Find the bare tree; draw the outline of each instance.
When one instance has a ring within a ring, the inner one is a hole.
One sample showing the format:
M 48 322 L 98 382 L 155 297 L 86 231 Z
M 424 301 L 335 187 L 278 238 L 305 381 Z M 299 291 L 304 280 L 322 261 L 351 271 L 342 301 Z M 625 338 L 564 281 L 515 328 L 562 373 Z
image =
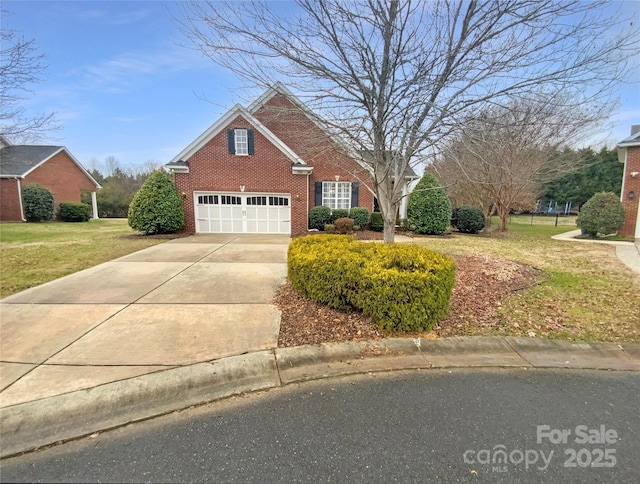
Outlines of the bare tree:
M 611 14 L 608 1 L 560 0 L 444 0 L 420 1 L 402 0 L 297 0 L 298 9 L 283 15 L 264 2 L 190 2 L 179 21 L 183 31 L 201 54 L 228 68 L 255 86 L 268 86 L 279 80 L 290 86 L 321 119 L 327 130 L 372 168 L 375 191 L 385 223 L 384 241 L 392 241 L 397 209 L 403 195 L 400 181 L 410 166 L 420 163 L 437 152 L 437 144 L 458 130 L 473 111 L 488 103 L 499 104 L 543 87 L 549 93 L 563 92 L 572 105 L 586 105 L 601 117 L 612 111 L 611 88 L 632 74 L 628 64 L 638 45 L 639 32 L 631 29 L 630 20 Z
M 30 85 L 43 80 L 43 74 L 47 67 L 44 63 L 45 55 L 37 52 L 34 39 L 26 40 L 18 35 L 16 31 L 2 29 L 0 33 L 1 48 L 0 53 L 0 134 L 12 142 L 36 142 L 46 137 L 48 132 L 59 129 L 54 113 L 43 113 L 30 116 L 22 103 L 32 94 Z M 8 13 L 3 10 L 1 14 L 4 18 Z
M 480 205 L 488 221 L 494 210 L 499 215 L 499 231 L 506 231 L 509 212 L 514 209 L 533 209 L 540 186 L 582 168 L 584 160 L 574 151 L 562 149 L 569 139 L 575 139 L 590 132 L 590 128 L 599 120 L 597 115 L 585 109 L 567 109 L 560 97 L 540 96 L 536 99 L 515 101 L 505 106 L 491 106 L 467 121 L 463 132 L 449 142 L 443 150 L 442 158 L 428 168 L 449 186 L 448 190 L 457 203 L 468 203 Z

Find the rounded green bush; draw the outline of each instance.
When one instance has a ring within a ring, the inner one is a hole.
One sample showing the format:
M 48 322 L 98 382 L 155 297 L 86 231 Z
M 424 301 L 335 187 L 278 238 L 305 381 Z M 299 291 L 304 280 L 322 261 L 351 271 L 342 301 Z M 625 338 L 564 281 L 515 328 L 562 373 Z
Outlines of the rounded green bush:
M 349 217 L 354 220 L 354 225 L 356 226 L 363 227 L 369 223 L 370 218 L 370 214 L 369 210 L 365 207 L 355 207 L 350 209 Z
M 622 204 L 618 196 L 611 192 L 600 192 L 592 196 L 582 207 L 576 221 L 577 225 L 588 235 L 595 239 L 599 234 L 604 235 L 614 234 L 623 226 L 625 218 L 625 212 Z
M 370 315 L 379 329 L 386 331 L 428 331 L 446 315 L 455 278 L 455 265 L 450 257 L 425 248 L 413 245 L 363 243 L 344 236 L 321 235 L 295 239 L 289 246 L 288 259 L 288 271 L 289 279 L 296 290 L 304 296 L 335 308 L 355 307 Z
M 358 307 L 373 318 L 378 329 L 389 332 L 396 331 L 428 331 L 446 316 L 455 279 L 455 266 L 452 259 L 445 255 L 419 246 L 399 244 L 368 244 L 366 252 L 367 263 L 363 268 L 354 306 Z
M 379 212 L 374 212 L 372 213 L 371 214 L 371 229 L 374 231 L 383 231 L 384 229 L 384 220 L 382 214 Z
M 135 195 L 129 207 L 128 216 L 128 223 L 133 229 L 143 232 L 145 235 L 176 232 L 184 226 L 184 214 L 181 197 L 175 185 L 168 174 L 161 171 L 156 171 L 143 183 L 140 189 Z
M 341 218 L 349 218 L 349 210 L 347 209 L 334 209 L 331 214 L 331 219 L 330 223 L 335 224 L 338 219 Z
M 290 243 L 288 251 L 288 277 L 292 285 L 302 295 L 311 299 L 327 305 L 332 308 L 346 308 L 350 306 L 348 294 L 349 288 L 353 289 L 357 284 L 357 278 L 360 271 L 358 267 L 364 265 L 364 261 L 359 257 L 355 257 L 356 243 L 351 237 L 343 235 L 330 235 L 323 234 L 297 238 Z
M 415 188 L 410 197 L 408 205 L 407 214 L 410 229 L 419 234 L 427 234 L 438 235 L 444 233 L 449 227 L 452 213 L 451 204 L 444 189 L 443 189 L 434 175 L 430 174 L 425 174 Z
M 331 223 L 331 208 L 324 206 L 316 206 L 310 209 L 310 228 L 318 230 L 324 230 L 325 225 Z
M 90 220 L 91 216 L 91 207 L 85 203 L 69 202 L 60 202 L 60 218 L 66 222 L 86 222 Z
M 485 226 L 485 218 L 481 208 L 467 205 L 464 205 L 455 209 L 452 214 L 451 223 L 452 226 L 461 232 L 476 234 L 480 232 Z
M 28 222 L 36 222 L 45 221 L 53 219 L 55 215 L 54 198 L 52 192 L 38 184 L 32 184 L 22 188 L 22 196 L 23 208 L 25 217 Z

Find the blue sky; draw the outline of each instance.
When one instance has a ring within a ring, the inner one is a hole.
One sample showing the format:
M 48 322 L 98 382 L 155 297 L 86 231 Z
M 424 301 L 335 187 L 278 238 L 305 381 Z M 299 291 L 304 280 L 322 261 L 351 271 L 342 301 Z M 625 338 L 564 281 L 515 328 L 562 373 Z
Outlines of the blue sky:
M 47 80 L 34 86 L 35 95 L 28 102 L 27 109 L 35 113 L 55 111 L 63 129 L 52 134 L 52 144 L 65 145 L 79 161 L 89 168 L 96 167 L 104 171 L 102 163 L 107 156 L 115 156 L 123 167 L 135 167 L 149 160 L 166 163 L 237 102 L 246 102 L 246 93 L 242 91 L 243 82 L 193 51 L 178 46 L 184 41 L 169 13 L 177 10 L 174 2 L 144 1 L 65 1 L 29 2 L 3 1 L 3 8 L 11 13 L 2 19 L 2 28 L 20 31 L 26 39 L 35 39 L 39 51 L 47 56 Z M 622 105 L 612 120 L 616 124 L 612 131 L 602 132 L 610 146 L 629 135 L 631 124 L 640 124 L 640 77 L 635 84 L 622 86 L 619 93 Z M 640 1 L 630 1 L 623 4 L 624 8 L 640 10 Z

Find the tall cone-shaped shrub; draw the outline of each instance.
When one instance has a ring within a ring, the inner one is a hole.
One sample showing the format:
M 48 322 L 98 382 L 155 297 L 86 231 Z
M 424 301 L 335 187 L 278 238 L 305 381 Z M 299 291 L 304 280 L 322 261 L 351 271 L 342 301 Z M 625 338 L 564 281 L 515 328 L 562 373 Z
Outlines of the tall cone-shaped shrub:
M 161 171 L 156 171 L 143 183 L 140 189 L 135 195 L 129 207 L 128 216 L 128 223 L 134 229 L 142 232 L 146 235 L 177 232 L 184 226 L 184 214 L 181 197 L 175 185 L 168 174 Z
M 425 174 L 413 190 L 408 203 L 407 216 L 410 229 L 419 234 L 429 234 L 436 235 L 444 233 L 449 228 L 452 212 L 452 207 L 445 190 L 442 188 L 437 179 L 433 174 Z

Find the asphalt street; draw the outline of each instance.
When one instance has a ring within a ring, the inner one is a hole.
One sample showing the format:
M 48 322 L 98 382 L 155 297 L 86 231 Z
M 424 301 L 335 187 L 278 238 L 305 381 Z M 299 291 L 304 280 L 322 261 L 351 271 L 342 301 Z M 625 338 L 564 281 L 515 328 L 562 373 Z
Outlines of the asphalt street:
M 369 374 L 310 382 L 242 396 L 175 413 L 3 461 L 0 468 L 1 482 L 441 482 L 595 482 L 636 483 L 640 481 L 640 375 L 636 372 L 524 369 L 417 370 Z

